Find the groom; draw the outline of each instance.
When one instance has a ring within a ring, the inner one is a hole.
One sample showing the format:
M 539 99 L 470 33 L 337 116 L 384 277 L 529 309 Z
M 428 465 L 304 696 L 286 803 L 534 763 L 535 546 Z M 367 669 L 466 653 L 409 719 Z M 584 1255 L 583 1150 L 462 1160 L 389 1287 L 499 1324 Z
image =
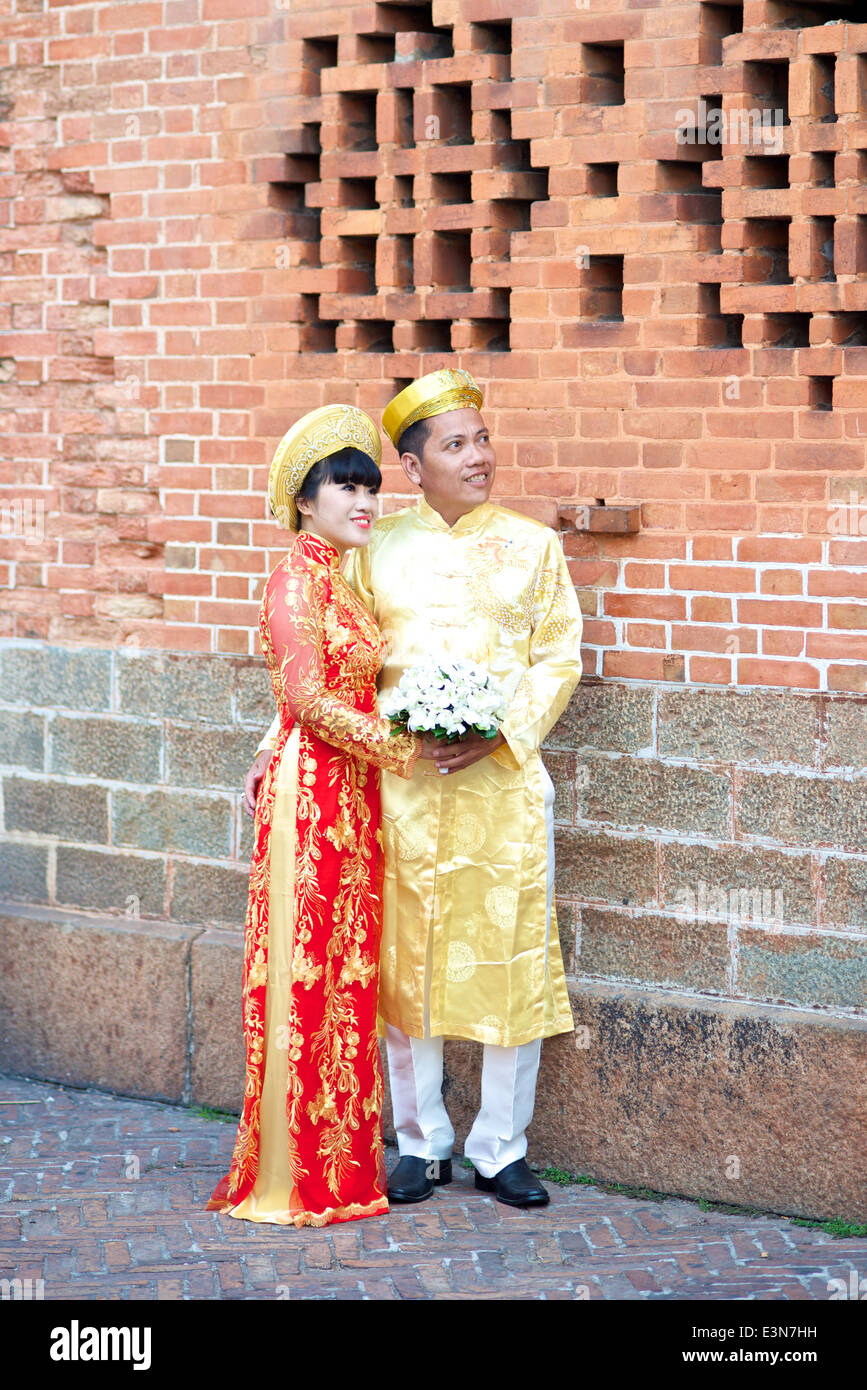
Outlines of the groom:
M 581 615 L 558 538 L 552 529 L 488 502 L 495 475 L 496 456 L 481 413 L 482 393 L 468 372 L 444 369 L 418 379 L 389 402 L 382 419 L 408 478 L 423 494 L 417 505 L 378 520 L 369 547 L 352 551 L 345 576 L 374 615 L 389 645 L 380 679 L 380 692 L 392 691 L 403 672 L 432 652 L 484 665 L 505 690 L 509 710 L 495 740 L 473 735 L 438 750 L 435 764 L 421 763 L 410 781 L 382 773 L 385 874 L 379 1010 L 384 1021 L 395 1126 L 401 1158 L 387 1186 L 390 1202 L 418 1202 L 450 1180 L 454 1132 L 442 1099 L 444 1037 L 475 1039 L 483 1044 L 481 1106 L 463 1150 L 476 1169 L 475 1186 L 514 1206 L 542 1205 L 550 1199 L 526 1163 L 526 1129 L 532 1117 L 542 1037 L 573 1030 L 553 903 L 553 786 L 539 755 L 540 744 L 563 710 L 580 676 Z M 246 799 L 250 810 L 277 731 L 272 725 L 247 778 Z

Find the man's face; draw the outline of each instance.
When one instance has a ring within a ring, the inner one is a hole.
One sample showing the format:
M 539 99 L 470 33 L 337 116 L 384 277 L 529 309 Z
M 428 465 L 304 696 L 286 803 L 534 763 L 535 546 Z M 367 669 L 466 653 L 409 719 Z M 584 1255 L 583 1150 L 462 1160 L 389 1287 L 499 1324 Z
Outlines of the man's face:
M 443 413 L 428 419 L 428 434 L 421 461 L 408 452 L 401 455 L 401 463 L 408 477 L 422 487 L 426 502 L 441 514 L 451 526 L 460 517 L 487 500 L 493 484 L 496 467 L 495 452 L 481 414 L 478 410 L 468 407 Z

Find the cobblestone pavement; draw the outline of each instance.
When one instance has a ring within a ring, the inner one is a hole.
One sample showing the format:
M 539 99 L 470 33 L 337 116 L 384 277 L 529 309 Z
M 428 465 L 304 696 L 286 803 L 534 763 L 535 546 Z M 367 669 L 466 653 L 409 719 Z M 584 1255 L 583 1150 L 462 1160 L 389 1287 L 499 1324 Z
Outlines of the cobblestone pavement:
M 2 1156 L 0 1163 L 0 1277 L 44 1280 L 44 1299 L 313 1299 L 386 1300 L 539 1299 L 671 1300 L 675 1299 L 828 1300 L 830 1279 L 842 1279 L 848 1289 L 867 1273 L 867 1240 L 837 1239 L 779 1218 L 704 1212 L 690 1200 L 635 1200 L 583 1186 L 551 1187 L 551 1205 L 537 1212 L 509 1208 L 474 1190 L 471 1173 L 457 1163 L 455 1182 L 420 1205 L 393 1208 L 388 1216 L 312 1230 L 256 1225 L 205 1211 L 204 1204 L 229 1163 L 236 1127 L 172 1106 L 9 1078 L 0 1081 Z

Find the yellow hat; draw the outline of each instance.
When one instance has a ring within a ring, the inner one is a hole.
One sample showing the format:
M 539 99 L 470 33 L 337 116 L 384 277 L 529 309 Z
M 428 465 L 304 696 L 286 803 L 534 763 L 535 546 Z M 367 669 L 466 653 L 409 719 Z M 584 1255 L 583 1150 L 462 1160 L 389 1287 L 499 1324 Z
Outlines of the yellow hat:
M 405 430 L 418 421 L 452 410 L 464 408 L 480 409 L 482 402 L 482 392 L 470 374 L 462 369 L 442 369 L 428 374 L 413 382 L 390 401 L 385 410 L 382 419 L 383 428 L 395 446 Z
M 295 498 L 305 478 L 315 464 L 347 447 L 355 447 L 368 455 L 379 465 L 382 449 L 380 435 L 372 418 L 356 407 L 343 404 L 334 404 L 315 409 L 302 417 L 286 433 L 277 447 L 269 470 L 268 495 L 270 509 L 281 525 L 295 531 L 299 530 L 299 517 Z

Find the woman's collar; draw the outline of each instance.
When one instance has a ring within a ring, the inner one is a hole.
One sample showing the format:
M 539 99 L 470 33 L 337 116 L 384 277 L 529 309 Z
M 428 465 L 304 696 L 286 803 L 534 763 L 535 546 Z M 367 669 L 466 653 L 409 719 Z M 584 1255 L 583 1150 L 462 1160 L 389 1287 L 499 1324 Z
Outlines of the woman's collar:
M 340 553 L 333 544 L 325 539 L 308 531 L 300 531 L 297 536 L 293 548 L 309 558 L 328 566 L 333 570 L 339 569 L 341 561 Z

